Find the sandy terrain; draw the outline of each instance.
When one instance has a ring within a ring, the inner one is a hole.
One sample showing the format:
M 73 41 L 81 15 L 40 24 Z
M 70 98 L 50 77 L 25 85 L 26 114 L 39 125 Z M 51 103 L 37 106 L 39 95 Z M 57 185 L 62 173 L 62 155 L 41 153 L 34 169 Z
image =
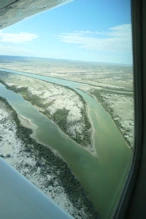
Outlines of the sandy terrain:
M 19 58 L 15 57 L 10 59 L 6 57 L 2 59 L 2 64 L 0 61 L 0 67 L 8 69 L 36 74 L 64 79 L 89 84 L 96 86 L 106 88 L 104 87 L 119 89 L 129 90 L 133 90 L 133 77 L 132 72 L 133 70 L 131 66 L 111 64 L 89 62 L 84 62 L 64 60 L 47 59 L 31 58 Z M 1 62 L 1 57 L 0 60 Z
M 46 59 L 24 58 L 11 58 L 5 57 L 0 64 L 0 67 L 5 68 L 11 69 L 19 71 L 21 68 L 21 71 L 30 73 L 60 78 L 68 80 L 77 81 L 82 83 L 86 83 L 86 85 L 83 85 L 79 88 L 95 96 L 98 100 L 110 114 L 126 140 L 129 146 L 133 148 L 134 134 L 134 113 L 133 90 L 133 70 L 131 66 L 111 64 L 98 63 L 78 62 L 74 61 Z
M 115 122 L 115 123 L 121 132 L 123 136 L 128 144 L 129 147 L 133 148 L 134 140 L 134 105 L 133 96 L 131 95 L 127 95 L 116 93 L 110 93 L 106 91 L 102 90 L 89 89 L 88 92 L 96 97 L 97 99 L 110 114 Z
M 53 177 L 54 179 L 54 174 L 50 171 L 48 171 L 48 175 L 45 175 L 47 176 L 41 174 L 41 168 L 36 166 L 37 162 L 34 155 L 31 158 L 30 154 L 25 151 L 25 144 L 21 139 L 17 137 L 16 130 L 17 128 L 15 123 L 13 120 L 12 115 L 10 110 L 8 110 L 6 105 L 1 101 L 0 102 L 0 137 L 1 141 L 0 148 L 0 153 L 1 157 L 4 157 L 6 161 L 19 171 L 22 175 L 26 176 L 29 180 L 44 192 L 48 195 L 55 200 L 56 203 L 67 210 L 67 209 L 71 212 L 73 211 L 73 207 L 69 200 L 67 198 L 64 192 L 64 190 L 58 183 L 56 179 L 55 186 L 55 187 L 50 186 L 47 188 L 45 184 L 51 180 Z M 42 158 L 39 163 L 43 163 L 45 162 Z
M 40 156 L 38 149 L 36 149 L 37 143 L 32 142 L 28 144 L 24 141 L 26 136 L 27 141 L 29 138 L 29 136 L 24 128 L 20 126 L 19 129 L 14 119 L 14 116 L 16 119 L 16 115 L 12 109 L 4 102 L 0 99 L 0 156 L 2 157 L 15 168 L 23 175 L 27 178 L 41 190 L 47 195 L 52 198 L 55 202 L 67 211 L 76 218 L 79 219 L 85 218 L 86 219 L 91 218 L 95 218 L 91 212 L 84 204 L 85 197 L 82 198 L 78 189 L 78 195 L 76 203 L 77 208 L 74 203 L 71 202 L 69 197 L 65 190 L 66 187 L 62 186 L 60 179 L 61 170 L 55 166 L 56 158 L 51 156 L 51 161 L 49 164 L 43 156 Z M 21 138 L 24 133 L 23 138 Z M 66 170 L 64 170 L 66 174 Z M 71 190 L 71 184 L 70 187 Z
M 134 110 L 133 97 L 129 96 L 113 94 L 102 93 L 101 96 L 101 97 L 111 113 L 115 121 L 117 121 L 120 125 L 120 127 L 119 127 L 123 135 L 133 149 L 134 137 Z
M 46 115 L 51 119 L 58 124 L 58 126 L 74 140 L 78 143 L 84 146 L 93 152 L 93 147 L 91 143 L 91 127 L 89 122 L 88 122 L 85 103 L 81 100 L 80 96 L 76 94 L 73 90 L 57 85 L 50 83 L 31 78 L 28 77 L 4 73 L 6 74 L 1 74 L 0 78 L 5 82 L 7 86 L 17 92 L 21 93 L 25 99 L 29 100 L 33 105 L 37 106 L 40 111 Z

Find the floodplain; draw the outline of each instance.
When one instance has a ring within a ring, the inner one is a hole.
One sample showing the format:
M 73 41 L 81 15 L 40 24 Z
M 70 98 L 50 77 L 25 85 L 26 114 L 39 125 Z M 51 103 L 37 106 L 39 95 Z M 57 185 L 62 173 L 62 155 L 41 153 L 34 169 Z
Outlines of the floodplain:
M 97 169 L 95 179 L 98 179 L 98 172 L 104 171 L 100 176 L 104 180 L 109 179 L 108 174 L 105 178 L 106 171 L 110 168 L 110 173 L 114 172 L 114 167 L 116 160 L 122 151 L 124 150 L 123 154 L 125 161 L 121 159 L 121 164 L 126 161 L 122 170 L 127 171 L 130 167 L 130 160 L 127 159 L 131 157 L 133 146 L 134 118 L 132 72 L 132 67 L 124 65 L 97 63 L 90 63 L 75 61 L 32 58 L 16 57 L 0 56 L 0 82 L 6 86 L 6 88 L 12 90 L 17 93 L 22 95 L 24 99 L 31 103 L 36 109 L 47 117 L 51 122 L 56 124 L 62 131 L 78 145 L 91 154 L 96 161 L 100 163 L 100 167 L 97 165 L 94 170 Z M 61 153 L 50 150 L 57 159 L 61 159 L 61 162 L 67 163 L 71 169 L 71 173 L 85 189 L 86 194 L 92 202 L 98 212 L 98 207 L 103 209 L 110 204 L 110 199 L 107 198 L 107 203 L 102 203 L 103 200 L 95 206 L 95 202 L 99 199 L 100 190 L 97 196 L 93 195 L 95 190 L 91 188 L 90 182 L 83 182 L 89 178 L 82 175 L 76 171 L 76 167 L 69 163 Z M 75 202 L 71 199 L 71 204 L 64 204 L 66 210 L 76 218 L 98 218 L 88 202 L 85 208 L 79 211 L 79 203 L 77 210 L 72 211 L 70 206 Z M 34 181 L 29 172 L 29 167 L 26 171 L 26 166 L 29 166 L 29 161 L 25 166 L 22 161 L 19 165 L 23 168 L 18 168 L 14 164 L 14 159 L 11 159 L 12 150 L 10 145 L 5 151 L 4 147 L 0 147 L 0 152 L 1 156 L 8 160 L 14 166 L 24 175 L 29 176 L 30 181 Z M 19 125 L 28 127 L 33 130 L 31 122 L 24 117 L 23 119 L 18 114 L 18 119 L 21 123 Z M 36 166 L 35 171 L 42 171 L 42 165 L 37 161 L 32 161 L 35 154 L 31 153 L 31 166 Z M 119 188 L 120 177 L 117 172 L 117 176 L 111 179 L 113 183 L 111 190 L 116 184 Z M 1 100 L 1 114 L 2 118 L 0 121 L 2 125 L 3 117 L 8 116 L 4 114 L 5 101 Z M 35 178 L 35 184 L 46 193 L 46 187 L 40 185 L 40 177 Z M 58 84 L 44 81 L 43 77 L 54 78 L 58 79 Z M 112 162 L 108 160 L 108 151 L 115 152 L 116 157 Z M 56 179 L 46 173 L 48 182 L 54 192 L 51 182 Z M 30 74 L 30 78 L 26 75 L 15 74 L 11 72 L 12 70 Z M 112 140 L 112 136 L 116 136 L 119 132 L 119 146 L 118 139 Z M 72 81 L 78 83 L 76 88 L 70 85 Z M 17 150 L 12 151 L 17 157 L 21 151 Z M 115 124 L 116 129 L 109 133 L 109 127 L 113 128 Z M 37 78 L 33 78 L 33 75 L 42 76 L 41 80 Z M 103 107 L 98 106 L 99 112 L 94 107 L 97 103 Z M 87 164 L 82 157 L 82 167 Z M 61 84 L 61 79 L 66 81 L 66 85 Z M 1 137 L 2 141 L 6 141 L 3 135 Z M 66 195 L 72 191 L 66 190 Z M 128 174 L 121 176 L 125 179 Z M 106 140 L 103 136 L 107 133 Z M 7 141 L 2 144 L 7 146 Z M 109 125 L 112 121 L 114 125 Z M 104 108 L 105 113 L 101 112 Z M 51 195 L 52 198 L 57 196 Z M 107 166 L 111 163 L 111 167 Z M 65 183 L 64 186 L 61 191 L 65 188 Z M 101 118 L 101 113 L 104 116 Z M 110 141 L 107 140 L 110 136 Z M 122 190 L 123 185 L 120 185 Z M 60 195 L 65 193 L 60 192 Z M 103 151 L 104 148 L 107 152 Z M 102 131 L 104 128 L 104 134 Z M 88 210 L 84 210 L 86 207 Z M 107 116 L 107 121 L 105 116 Z

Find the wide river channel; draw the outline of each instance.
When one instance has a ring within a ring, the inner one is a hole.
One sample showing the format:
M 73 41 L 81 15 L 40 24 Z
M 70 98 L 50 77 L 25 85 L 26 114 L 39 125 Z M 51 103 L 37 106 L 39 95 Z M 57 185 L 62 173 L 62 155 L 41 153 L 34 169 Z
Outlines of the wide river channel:
M 93 155 L 84 148 L 76 143 L 57 127 L 58 126 L 37 110 L 37 108 L 32 105 L 20 95 L 10 90 L 6 89 L 4 85 L 0 84 L 0 95 L 6 99 L 18 114 L 27 118 L 37 127 L 33 133 L 32 137 L 46 145 L 53 148 L 59 152 L 69 166 L 74 175 L 78 178 L 101 217 L 101 218 L 112 218 L 116 206 L 129 173 L 132 159 L 132 152 L 128 147 L 123 137 L 110 116 L 101 105 L 96 100 L 86 93 L 78 89 L 86 85 L 79 83 L 60 79 L 37 75 L 26 73 L 3 69 L 0 69 L 0 71 L 13 73 L 43 80 L 72 88 L 83 97 L 87 104 L 88 112 L 93 130 L 93 141 L 95 150 L 97 155 Z

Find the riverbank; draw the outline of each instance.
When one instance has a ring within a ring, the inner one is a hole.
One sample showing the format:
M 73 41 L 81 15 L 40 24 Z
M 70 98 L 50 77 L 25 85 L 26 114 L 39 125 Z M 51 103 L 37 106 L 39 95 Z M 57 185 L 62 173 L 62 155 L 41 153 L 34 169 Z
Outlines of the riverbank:
M 35 142 L 29 135 L 31 134 L 31 130 L 27 128 L 22 127 L 16 113 L 8 103 L 2 98 L 0 98 L 0 128 L 1 132 L 0 139 L 1 143 L 0 150 L 0 156 L 4 158 L 8 162 L 22 174 L 26 177 L 47 195 L 51 197 L 54 201 L 70 213 L 73 217 L 78 219 L 85 218 L 97 218 L 97 213 L 96 213 L 78 181 L 72 174 L 66 163 L 60 158 L 55 156 L 51 150 Z
M 23 95 L 23 97 L 37 107 L 39 111 L 40 111 L 44 114 L 50 119 L 54 121 L 66 134 L 79 144 L 87 148 L 90 152 L 94 153 L 94 149 L 92 143 L 91 134 L 92 136 L 92 128 L 87 115 L 87 107 L 85 102 L 81 96 L 76 93 L 73 89 L 68 88 L 65 86 L 61 86 L 36 79 L 28 77 L 11 74 L 6 72 L 1 74 L 1 81 L 7 88 L 19 93 Z
M 112 92 L 110 93 L 106 91 L 102 90 L 93 89 L 88 91 L 91 94 L 100 102 L 105 109 L 110 114 L 116 125 L 120 131 L 124 138 L 127 143 L 128 147 L 130 147 L 132 150 L 134 146 L 134 104 L 133 95 L 126 95 Z
M 120 89 L 129 91 L 133 91 L 133 77 L 132 70 L 133 72 L 132 66 L 115 64 L 103 63 L 93 62 L 71 61 L 67 60 L 47 59 L 35 58 L 23 57 L 18 59 L 18 57 L 7 57 L 2 59 L 2 63 L 0 63 L 0 67 L 12 70 L 21 71 L 26 73 L 35 74 L 63 79 L 71 81 L 74 81 L 98 87 L 113 89 Z
M 86 93 L 79 90 L 77 88 L 79 84 L 72 82 L 72 83 L 62 80 L 33 75 L 37 78 L 58 84 L 69 86 L 81 95 L 87 103 L 89 113 L 92 123 L 94 132 L 93 133 L 93 137 L 94 143 L 98 156 L 94 156 L 85 149 L 77 144 L 57 127 L 54 123 L 49 120 L 33 106 L 20 95 L 7 89 L 2 85 L 0 85 L 1 95 L 7 99 L 16 110 L 20 114 L 27 118 L 32 119 L 38 128 L 37 134 L 39 141 L 51 146 L 57 150 L 67 162 L 71 170 L 79 180 L 92 201 L 95 207 L 100 213 L 101 217 L 112 217 L 115 206 L 119 200 L 130 166 L 132 153 L 128 148 L 122 136 L 109 115 L 97 101 Z M 25 76 L 33 77 L 27 73 Z M 116 165 L 114 165 L 118 163 L 118 169 Z

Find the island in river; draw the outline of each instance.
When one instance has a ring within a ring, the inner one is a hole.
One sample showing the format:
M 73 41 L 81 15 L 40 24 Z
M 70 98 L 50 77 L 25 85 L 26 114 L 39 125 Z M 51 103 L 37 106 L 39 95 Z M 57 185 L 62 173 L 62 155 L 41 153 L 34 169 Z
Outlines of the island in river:
M 90 169 L 85 161 L 85 151 L 81 149 L 82 159 L 79 156 L 79 164 L 77 155 L 73 158 L 76 165 L 72 164 L 66 155 L 59 153 L 59 156 L 63 157 L 63 161 L 65 160 L 71 169 L 72 172 L 77 178 L 85 189 L 87 195 L 94 205 L 97 210 L 101 207 L 103 208 L 99 213 L 105 216 L 103 210 L 111 208 L 111 198 L 108 191 L 106 191 L 108 196 L 104 201 L 100 194 L 106 187 L 105 174 L 108 170 L 107 179 L 113 183 L 111 190 L 112 193 L 115 186 L 119 187 L 120 176 L 117 171 L 117 179 L 109 177 L 108 176 L 112 170 L 114 172 L 115 161 L 113 160 L 111 165 L 105 166 L 106 162 L 111 162 L 109 157 L 106 154 L 109 154 L 108 149 L 113 154 L 115 153 L 117 157 L 116 159 L 124 163 L 122 172 L 131 163 L 127 159 L 129 152 L 126 145 L 119 135 L 119 145 L 115 148 L 116 143 L 108 141 L 108 148 L 106 148 L 106 153 L 104 152 L 107 143 L 104 143 L 105 139 L 100 142 L 100 138 L 106 133 L 97 126 L 101 119 L 103 126 L 105 122 L 104 119 L 111 120 L 105 113 L 103 118 L 98 118 L 96 108 L 95 109 L 87 104 L 88 101 L 96 107 L 96 104 L 92 97 L 88 95 L 83 95 L 83 91 L 96 97 L 110 114 L 114 119 L 115 116 L 110 108 L 110 101 L 107 101 L 109 105 L 103 104 L 103 93 L 113 95 L 121 95 L 132 99 L 132 86 L 127 86 L 127 80 L 130 85 L 132 79 L 130 67 L 125 67 L 115 66 L 97 65 L 90 63 L 71 62 L 59 61 L 45 60 L 41 59 L 37 60 L 29 58 L 23 58 L 1 57 L 1 67 L 4 68 L 16 70 L 21 69 L 21 71 L 31 73 L 31 75 L 35 74 L 61 78 L 72 81 L 79 81 L 78 87 L 80 90 L 65 87 L 40 80 L 20 75 L 14 75 L 11 71 L 0 73 L 1 82 L 9 88 L 21 94 L 27 100 L 37 107 L 37 109 L 50 119 L 54 121 L 63 131 L 79 145 L 87 150 L 87 153 L 91 153 L 91 158 L 89 157 L 88 163 L 94 165 L 93 171 L 89 178 L 89 173 L 84 173 L 83 169 L 87 168 L 86 171 Z M 97 215 L 91 211 L 86 211 L 80 210 L 79 206 L 77 213 L 71 214 L 77 218 L 97 218 Z M 120 68 L 120 72 L 111 75 L 114 68 L 118 71 Z M 131 130 L 127 134 L 132 132 L 133 124 L 129 122 Z M 128 109 L 128 100 L 126 110 L 133 110 L 131 105 Z M 77 191 L 75 200 L 80 200 Z M 127 141 L 129 147 L 132 147 L 133 143 Z M 118 101 L 115 108 L 118 114 Z M 116 123 L 117 127 L 121 129 L 120 123 Z M 95 181 L 94 186 L 88 179 Z M 99 178 L 103 179 L 102 184 L 99 183 Z M 9 154 L 3 155 L 2 156 L 9 158 Z M 117 85 L 113 84 L 115 79 L 117 80 Z M 86 76 L 90 69 L 90 76 Z M 120 112 L 122 112 L 122 103 L 120 107 Z M 117 202 L 118 198 L 114 198 L 114 202 Z M 48 176 L 48 183 L 51 178 L 52 177 Z M 125 150 L 121 156 L 121 150 Z M 71 213 L 68 206 L 66 209 Z M 125 80 L 126 76 L 121 76 L 127 74 L 127 79 Z M 109 133 L 107 131 L 107 138 L 109 137 Z M 77 170 L 77 165 L 80 171 L 79 173 Z M 98 121 L 94 121 L 96 116 Z M 99 147 L 99 141 L 102 148 Z M 94 118 L 91 116 L 95 113 Z M 87 206 L 91 207 L 88 202 Z M 66 86 L 71 82 L 67 82 Z M 97 166 L 99 162 L 101 166 Z M 94 194 L 96 190 L 98 194 Z M 130 120 L 133 120 L 132 115 Z M 113 134 L 116 135 L 117 131 Z M 39 168 L 42 168 L 40 164 Z M 99 188 L 93 188 L 100 186 Z M 107 73 L 107 68 L 109 72 Z M 91 115 L 91 110 L 93 111 Z M 92 184 L 92 189 L 90 184 Z

